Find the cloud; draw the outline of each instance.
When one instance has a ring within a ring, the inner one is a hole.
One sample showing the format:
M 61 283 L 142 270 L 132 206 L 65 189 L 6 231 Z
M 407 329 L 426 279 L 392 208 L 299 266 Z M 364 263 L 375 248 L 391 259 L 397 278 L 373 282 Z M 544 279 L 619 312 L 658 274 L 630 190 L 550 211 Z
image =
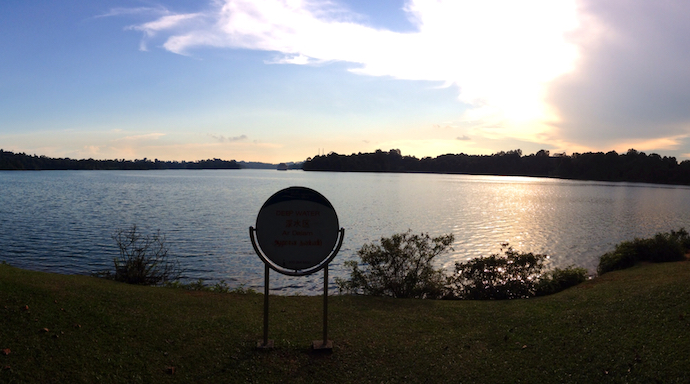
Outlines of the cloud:
M 148 36 L 152 36 L 157 32 L 179 27 L 184 22 L 190 20 L 203 16 L 199 13 L 191 13 L 189 14 L 183 14 L 167 15 L 162 17 L 157 20 L 139 25 L 127 27 L 129 29 L 144 31 Z
M 136 141 L 155 140 L 159 139 L 161 137 L 167 135 L 164 133 L 151 133 L 147 134 L 135 135 L 127 136 L 116 140 L 119 141 Z
M 133 25 L 126 28 L 128 30 L 135 30 L 143 32 L 144 36 L 140 43 L 140 51 L 147 51 L 147 42 L 159 32 L 164 31 L 175 31 L 190 25 L 194 24 L 193 22 L 204 17 L 204 13 L 188 13 L 186 14 L 166 14 L 153 21 L 138 25 Z M 175 53 L 185 54 L 180 51 Z M 175 52 L 175 50 L 167 48 L 172 51 Z
M 456 138 L 456 140 L 463 141 L 468 141 L 472 140 L 466 135 L 462 135 L 464 136 L 460 136 Z
M 104 146 L 90 145 L 86 145 L 88 146 L 84 146 L 82 150 L 85 154 L 86 153 L 93 155 L 98 155 L 100 154 L 103 147 Z
M 690 46 L 688 38 L 690 34 L 690 2 L 664 0 L 658 1 L 582 0 L 583 25 L 570 36 L 578 46 L 580 56 L 575 70 L 559 78 L 550 85 L 547 99 L 557 112 L 558 120 L 555 124 L 558 129 L 553 135 L 562 140 L 597 148 L 607 148 L 633 145 L 650 149 L 676 149 L 690 133 Z
M 226 137 L 222 135 L 217 135 L 209 134 L 209 136 L 213 138 L 215 140 L 222 143 L 229 142 L 234 142 L 247 140 L 248 138 L 247 136 L 243 134 L 243 135 L 232 137 Z
M 442 124 L 433 124 L 433 126 L 432 127 L 437 130 L 444 131 L 454 130 L 454 126 L 450 124 L 440 125 Z
M 267 51 L 276 54 L 267 64 L 313 65 L 334 62 L 350 63 L 349 71 L 356 74 L 435 82 L 440 87 L 452 87 L 458 90 L 458 100 L 470 107 L 455 121 L 475 138 L 495 140 L 510 137 L 527 142 L 550 143 L 555 151 L 619 150 L 628 145 L 649 150 L 680 149 L 690 136 L 690 22 L 690 3 L 671 0 L 522 0 L 408 0 L 403 8 L 414 28 L 412 32 L 395 32 L 366 25 L 363 18 L 328 0 L 212 0 L 204 10 L 191 13 L 175 13 L 163 8 L 113 9 L 110 14 L 150 14 L 153 20 L 128 27 L 144 33 L 140 49 L 145 50 L 149 42 L 157 40 L 165 50 L 187 56 L 199 49 L 208 47 Z
M 573 45 L 565 41 L 563 34 L 577 26 L 575 0 L 483 0 L 408 0 L 404 8 L 417 31 L 403 33 L 374 28 L 357 22 L 362 19 L 329 1 L 291 0 L 216 0 L 208 10 L 197 13 L 167 14 L 152 21 L 131 27 L 145 33 L 142 47 L 146 50 L 146 41 L 155 37 L 164 39 L 162 46 L 171 52 L 188 55 L 197 48 L 218 47 L 276 52 L 280 56 L 266 63 L 300 65 L 338 61 L 352 63 L 350 71 L 357 74 L 436 82 L 445 87 L 458 87 L 458 100 L 472 107 L 464 120 L 496 123 L 511 134 L 530 135 L 540 130 L 534 123 L 549 119 L 543 104 L 544 89 L 548 82 L 572 69 L 576 53 Z
M 94 18 L 98 18 L 113 17 L 127 15 L 148 15 L 159 16 L 163 14 L 167 14 L 170 12 L 165 8 L 161 6 L 157 7 L 149 7 L 127 8 L 119 7 L 110 9 L 109 11 L 103 14 L 95 16 Z
M 272 60 L 267 60 L 263 63 L 270 64 L 293 64 L 297 65 L 318 64 L 323 63 L 323 61 L 315 60 L 311 58 L 301 54 L 295 55 L 286 55 L 278 57 Z

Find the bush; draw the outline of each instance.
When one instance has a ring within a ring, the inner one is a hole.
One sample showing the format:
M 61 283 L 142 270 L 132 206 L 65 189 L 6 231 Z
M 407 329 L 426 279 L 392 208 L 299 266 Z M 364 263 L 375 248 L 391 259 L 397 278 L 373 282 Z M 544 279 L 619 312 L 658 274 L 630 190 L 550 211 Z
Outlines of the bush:
M 600 275 L 615 270 L 625 269 L 631 267 L 637 263 L 642 261 L 653 262 L 666 262 L 683 260 L 690 247 L 690 237 L 685 229 L 683 227 L 678 231 L 671 231 L 667 233 L 657 233 L 653 238 L 642 239 L 636 238 L 631 241 L 625 241 L 616 245 L 614 251 L 605 254 L 601 256 L 597 270 Z
M 642 246 L 639 239 L 635 239 L 634 241 L 626 241 L 622 242 L 616 246 L 614 251 L 601 255 L 597 271 L 599 275 L 615 270 L 625 269 L 631 267 L 636 264 L 638 258 L 637 254 L 638 250 Z
M 685 255 L 690 249 L 690 237 L 685 229 L 681 228 L 678 232 L 671 230 L 669 233 L 657 233 L 651 240 L 648 252 L 642 260 L 653 262 L 665 262 L 680 261 L 685 259 Z
M 435 257 L 452 249 L 450 246 L 454 240 L 454 236 L 450 234 L 432 238 L 428 234 L 412 235 L 409 229 L 406 233 L 396 234 L 389 238 L 380 238 L 380 244 L 366 244 L 357 252 L 362 264 L 355 260 L 351 260 L 344 263 L 346 268 L 350 269 L 350 280 L 336 278 L 336 283 L 342 292 L 379 296 L 387 296 L 399 298 L 441 298 L 445 292 L 447 279 L 443 269 L 435 269 L 432 264 Z
M 507 242 L 501 245 L 501 252 L 505 253 L 505 257 L 498 254 L 493 254 L 487 257 L 478 257 L 464 263 L 455 263 L 455 272 L 450 279 L 450 288 L 454 297 L 465 299 L 475 299 L 479 300 L 527 298 L 535 295 L 537 286 L 546 256 L 538 254 L 518 252 L 512 249 Z
M 114 267 L 114 274 L 109 271 L 100 272 L 96 275 L 103 277 L 130 284 L 149 285 L 160 285 L 178 280 L 182 273 L 179 263 L 176 259 L 170 260 L 168 253 L 168 248 L 165 242 L 165 237 L 160 234 L 160 230 L 151 235 L 141 236 L 136 225 L 132 225 L 129 229 L 117 229 L 112 237 L 116 241 L 119 251 L 119 256 L 113 259 Z
M 544 274 L 539 280 L 536 287 L 536 296 L 541 296 L 553 294 L 579 284 L 587 280 L 587 270 L 584 268 L 577 268 L 573 266 L 570 266 L 564 269 L 557 268 Z
M 553 294 L 587 280 L 587 269 L 571 267 L 558 269 L 542 274 L 547 256 L 539 254 L 525 253 L 513 250 L 507 243 L 502 244 L 501 251 L 504 255 L 498 254 L 475 258 L 467 262 L 455 264 L 455 274 L 446 276 L 444 269 L 434 269 L 432 262 L 436 256 L 449 250 L 454 238 L 452 234 L 431 238 L 428 234 L 414 235 L 410 231 L 387 238 L 381 238 L 380 244 L 366 244 L 357 252 L 362 264 L 355 260 L 345 261 L 345 265 L 350 271 L 350 279 L 335 279 L 340 291 L 349 293 L 402 298 L 426 298 L 469 299 L 485 300 L 490 299 L 514 299 Z

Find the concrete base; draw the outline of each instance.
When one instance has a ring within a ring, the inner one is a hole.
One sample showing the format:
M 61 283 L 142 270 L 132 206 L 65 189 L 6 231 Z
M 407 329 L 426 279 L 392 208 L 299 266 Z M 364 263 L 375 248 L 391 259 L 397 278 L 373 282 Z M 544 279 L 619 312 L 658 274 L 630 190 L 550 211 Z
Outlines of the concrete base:
M 260 349 L 270 349 L 274 348 L 274 340 L 268 340 L 268 341 L 265 345 L 263 340 L 259 340 L 257 343 L 257 348 Z
M 312 349 L 314 350 L 325 351 L 329 351 L 333 349 L 333 344 L 332 340 L 327 340 L 324 344 L 324 340 L 314 340 L 312 344 Z

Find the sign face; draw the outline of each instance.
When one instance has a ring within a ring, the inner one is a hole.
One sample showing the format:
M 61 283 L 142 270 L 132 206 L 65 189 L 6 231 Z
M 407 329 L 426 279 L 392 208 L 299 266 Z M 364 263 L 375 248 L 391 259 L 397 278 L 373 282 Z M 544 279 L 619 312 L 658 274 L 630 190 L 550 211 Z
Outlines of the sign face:
M 272 263 L 283 268 L 296 271 L 308 269 L 318 265 L 326 259 L 334 248 L 338 239 L 339 229 L 338 219 L 334 208 L 324 196 L 314 190 L 303 187 L 291 187 L 277 192 L 264 203 L 258 215 L 256 225 L 256 233 L 258 244 L 265 255 Z

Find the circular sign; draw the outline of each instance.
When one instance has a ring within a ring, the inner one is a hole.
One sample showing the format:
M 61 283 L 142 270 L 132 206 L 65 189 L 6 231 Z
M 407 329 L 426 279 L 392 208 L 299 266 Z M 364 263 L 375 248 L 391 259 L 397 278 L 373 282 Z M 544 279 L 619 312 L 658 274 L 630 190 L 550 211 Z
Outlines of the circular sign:
M 256 223 L 256 237 L 261 250 L 271 263 L 282 268 L 295 271 L 307 270 L 318 265 L 327 259 L 332 252 L 338 240 L 339 228 L 337 215 L 331 203 L 321 194 L 311 189 L 303 187 L 290 187 L 277 192 L 266 201 L 259 212 Z

